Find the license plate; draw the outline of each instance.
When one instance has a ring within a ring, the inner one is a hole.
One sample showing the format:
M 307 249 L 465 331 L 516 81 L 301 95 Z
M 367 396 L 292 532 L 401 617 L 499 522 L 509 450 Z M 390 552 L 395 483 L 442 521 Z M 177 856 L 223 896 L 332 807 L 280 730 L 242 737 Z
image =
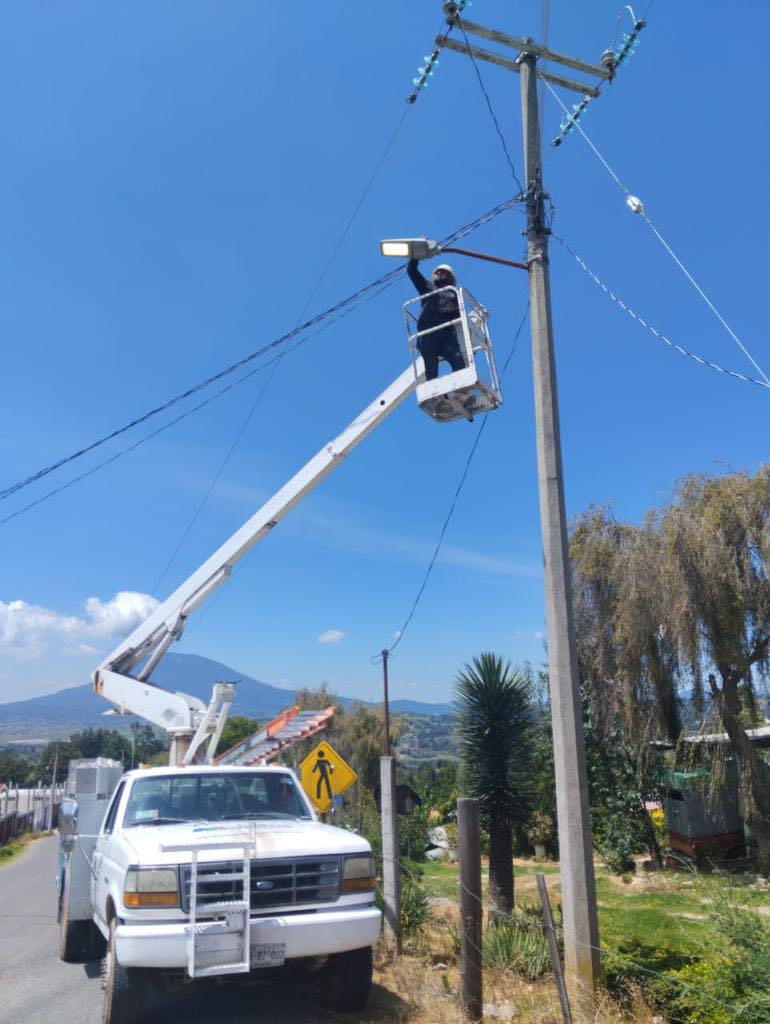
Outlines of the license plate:
M 251 968 L 279 966 L 283 964 L 285 960 L 285 944 L 253 944 L 251 947 Z

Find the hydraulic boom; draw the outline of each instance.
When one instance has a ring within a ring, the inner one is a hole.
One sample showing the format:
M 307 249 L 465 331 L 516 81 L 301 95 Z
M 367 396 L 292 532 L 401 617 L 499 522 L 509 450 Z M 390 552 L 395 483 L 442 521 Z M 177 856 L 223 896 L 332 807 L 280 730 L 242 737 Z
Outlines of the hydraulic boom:
M 180 638 L 191 613 L 228 579 L 234 566 L 260 541 L 372 431 L 412 392 L 423 377 L 421 364 L 416 370 L 410 366 L 352 421 L 340 434 L 327 444 L 196 570 L 125 640 L 101 663 L 92 676 L 95 692 L 111 702 L 119 713 L 138 715 L 165 729 L 172 737 L 170 764 L 189 764 L 201 759 L 206 743 L 206 759 L 211 760 L 234 696 L 234 684 L 216 683 L 208 707 L 195 697 L 160 689 L 150 682 L 150 677 L 172 642 Z M 129 673 L 141 666 L 135 677 Z

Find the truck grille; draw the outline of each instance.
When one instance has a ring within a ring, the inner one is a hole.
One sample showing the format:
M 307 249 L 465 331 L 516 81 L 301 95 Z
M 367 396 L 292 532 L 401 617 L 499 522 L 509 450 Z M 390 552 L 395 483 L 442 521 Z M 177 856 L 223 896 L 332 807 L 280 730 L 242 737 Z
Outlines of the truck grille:
M 252 860 L 250 879 L 250 906 L 252 912 L 259 912 L 275 906 L 297 906 L 336 901 L 339 897 L 340 875 L 340 858 L 336 856 L 260 861 Z M 198 864 L 198 916 L 205 915 L 205 903 L 242 899 L 242 882 L 238 879 L 222 877 L 240 872 L 242 866 L 240 861 Z M 189 864 L 181 867 L 182 897 L 182 910 L 189 913 L 190 899 L 191 871 Z

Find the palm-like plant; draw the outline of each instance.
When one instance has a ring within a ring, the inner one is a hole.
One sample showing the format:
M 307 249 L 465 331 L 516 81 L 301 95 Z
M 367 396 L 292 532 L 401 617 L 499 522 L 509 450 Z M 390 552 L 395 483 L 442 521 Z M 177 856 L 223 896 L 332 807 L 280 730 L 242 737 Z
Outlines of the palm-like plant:
M 497 655 L 485 651 L 464 667 L 457 677 L 455 694 L 462 761 L 462 788 L 467 795 L 478 800 L 481 821 L 489 833 L 489 898 L 492 917 L 512 914 L 514 899 L 513 863 L 513 825 L 526 819 L 529 803 L 533 709 L 530 682 L 523 674 Z

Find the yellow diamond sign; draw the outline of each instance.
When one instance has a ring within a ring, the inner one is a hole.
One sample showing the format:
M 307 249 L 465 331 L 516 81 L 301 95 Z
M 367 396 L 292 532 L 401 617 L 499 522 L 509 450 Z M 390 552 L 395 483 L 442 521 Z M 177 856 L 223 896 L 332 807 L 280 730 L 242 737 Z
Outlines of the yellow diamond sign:
M 300 763 L 300 781 L 305 792 L 316 809 L 321 812 L 328 810 L 334 803 L 334 797 L 340 795 L 357 780 L 357 774 L 337 752 L 327 742 L 322 742 Z

